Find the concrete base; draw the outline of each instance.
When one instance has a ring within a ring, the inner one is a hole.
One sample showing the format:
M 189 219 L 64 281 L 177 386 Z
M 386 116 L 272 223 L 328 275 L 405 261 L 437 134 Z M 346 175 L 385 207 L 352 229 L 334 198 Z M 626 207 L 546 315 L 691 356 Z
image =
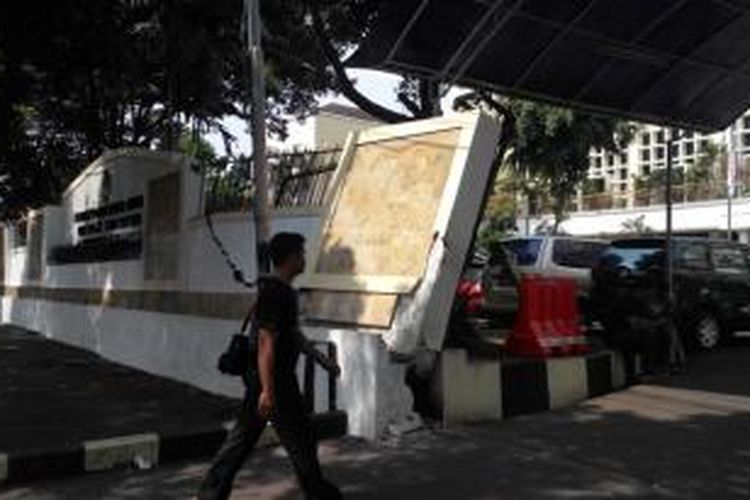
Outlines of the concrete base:
M 339 361 L 342 371 L 338 384 L 338 407 L 349 415 L 348 428 L 351 435 L 372 439 L 380 438 L 392 426 L 399 428 L 406 423 L 414 421 L 413 397 L 405 382 L 407 365 L 394 361 L 380 335 L 366 330 L 353 330 L 324 326 L 307 326 L 305 330 L 306 335 L 313 340 L 334 342 L 337 346 Z
M 588 398 L 598 396 L 625 386 L 620 357 L 615 353 L 607 351 L 581 356 L 540 360 L 530 359 L 480 358 L 471 358 L 465 349 L 447 349 L 441 353 L 433 382 L 433 402 L 442 415 L 442 422 L 447 426 L 476 421 L 490 420 L 566 407 Z

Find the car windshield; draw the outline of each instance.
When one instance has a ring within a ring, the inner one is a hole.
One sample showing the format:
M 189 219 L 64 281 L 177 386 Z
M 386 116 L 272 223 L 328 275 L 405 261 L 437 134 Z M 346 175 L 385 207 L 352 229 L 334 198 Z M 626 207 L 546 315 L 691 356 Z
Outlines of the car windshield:
M 506 241 L 502 244 L 504 248 L 514 254 L 515 258 L 516 264 L 520 266 L 527 266 L 534 265 L 538 258 L 541 247 L 542 240 L 537 238 L 528 238 L 526 239 L 519 239 Z
M 738 247 L 720 246 L 711 249 L 711 260 L 716 271 L 728 273 L 748 273 L 749 269 L 748 264 L 748 257 L 747 252 L 744 248 Z
M 600 265 L 606 269 L 625 269 L 632 272 L 642 272 L 659 266 L 663 263 L 664 255 L 664 249 L 660 246 L 647 245 L 640 247 L 629 245 L 623 246 L 613 246 L 607 249 L 603 254 L 600 260 Z
M 593 267 L 596 263 L 603 252 L 607 247 L 607 243 L 595 241 L 588 241 L 569 239 L 559 239 L 554 241 L 552 260 L 557 265 L 566 267 L 586 269 Z

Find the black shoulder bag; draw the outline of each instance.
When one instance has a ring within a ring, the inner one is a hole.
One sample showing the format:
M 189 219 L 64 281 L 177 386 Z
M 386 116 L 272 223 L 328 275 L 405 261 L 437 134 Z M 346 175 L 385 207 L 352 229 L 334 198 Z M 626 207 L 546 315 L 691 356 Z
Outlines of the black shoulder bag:
M 255 305 L 253 305 L 248 312 L 243 321 L 240 331 L 233 335 L 227 348 L 220 356 L 218 362 L 218 369 L 222 374 L 234 376 L 248 376 L 257 363 L 257 335 L 255 331 L 255 326 L 252 320 L 255 310 Z

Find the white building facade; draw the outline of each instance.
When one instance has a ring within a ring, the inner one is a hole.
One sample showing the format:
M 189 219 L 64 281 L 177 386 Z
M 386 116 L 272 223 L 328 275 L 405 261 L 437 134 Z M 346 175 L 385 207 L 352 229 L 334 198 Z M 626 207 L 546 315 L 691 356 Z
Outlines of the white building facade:
M 746 216 L 750 193 L 750 109 L 726 130 L 708 134 L 682 130 L 672 145 L 673 165 L 676 179 L 683 179 L 673 186 L 674 226 L 677 233 L 711 236 L 731 237 L 743 241 L 750 241 L 750 221 Z M 665 231 L 666 225 L 664 188 L 660 185 L 648 185 L 648 180 L 666 169 L 669 128 L 652 125 L 638 125 L 633 140 L 624 151 L 612 153 L 600 150 L 591 151 L 587 187 L 581 189 L 573 203 L 568 218 L 560 225 L 563 232 L 581 236 L 626 234 L 633 221 L 639 220 L 643 227 L 656 233 Z M 545 214 L 531 218 L 529 225 L 523 223 L 518 226 L 532 228 L 547 226 L 554 216 Z M 707 161 L 710 174 L 694 181 L 689 173 L 699 165 L 705 168 Z M 732 200 L 727 198 L 731 190 Z

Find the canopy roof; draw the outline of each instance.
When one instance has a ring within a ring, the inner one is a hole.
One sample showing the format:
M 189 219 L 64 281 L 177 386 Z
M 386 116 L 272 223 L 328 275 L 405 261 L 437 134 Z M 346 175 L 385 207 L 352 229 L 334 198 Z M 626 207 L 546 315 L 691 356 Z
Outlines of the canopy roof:
M 724 128 L 750 106 L 750 0 L 385 0 L 375 28 L 347 64 L 410 74 L 496 91 L 506 95 L 540 100 L 649 122 L 707 131 Z

